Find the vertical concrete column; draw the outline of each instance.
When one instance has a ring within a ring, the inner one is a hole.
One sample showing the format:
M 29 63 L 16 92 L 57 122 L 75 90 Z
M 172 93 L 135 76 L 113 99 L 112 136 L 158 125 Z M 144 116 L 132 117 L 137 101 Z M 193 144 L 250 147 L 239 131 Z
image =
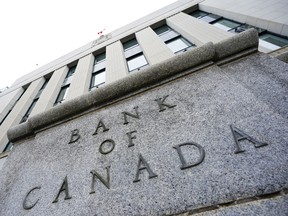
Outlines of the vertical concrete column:
M 4 95 L 4 93 L 0 98 L 0 122 L 2 122 L 2 121 L 8 113 L 9 111 L 14 105 L 22 93 L 23 93 L 24 89 L 23 88 L 19 88 L 15 90 Z
M 136 33 L 136 38 L 142 49 L 144 54 L 150 65 L 153 65 L 163 61 L 174 56 L 174 54 L 167 46 L 159 37 L 150 27 L 148 27 Z
M 211 42 L 215 43 L 233 36 L 233 34 L 222 30 L 199 19 L 193 17 L 189 15 L 182 12 L 179 13 L 169 18 L 166 20 L 168 26 L 169 26 L 191 42 L 199 46 L 206 43 L 211 41 Z
M 11 112 L 10 113 L 0 127 L 0 152 L 2 152 L 8 142 L 7 134 L 7 130 L 11 127 L 15 125 L 19 124 L 22 118 L 25 114 L 26 113 L 35 97 L 41 88 L 44 82 L 44 78 L 41 78 L 31 83 L 25 92 L 15 105 Z
M 111 44 L 106 47 L 106 62 L 107 60 L 106 69 L 106 82 L 107 84 L 115 81 L 128 75 L 128 70 L 126 60 L 124 55 L 122 43 L 118 41 Z
M 69 69 L 67 66 L 63 66 L 63 67 L 58 69 L 54 72 L 47 85 L 40 96 L 37 103 L 34 108 L 30 115 L 31 116 L 35 115 L 48 109 L 52 107 L 54 107 L 53 106 L 61 88 L 61 87 Z
M 91 76 L 92 72 L 94 57 L 92 53 L 79 59 L 76 69 L 76 70 L 73 76 L 70 86 L 67 96 L 66 100 L 69 100 L 76 97 L 81 95 L 84 93 L 88 92 Z

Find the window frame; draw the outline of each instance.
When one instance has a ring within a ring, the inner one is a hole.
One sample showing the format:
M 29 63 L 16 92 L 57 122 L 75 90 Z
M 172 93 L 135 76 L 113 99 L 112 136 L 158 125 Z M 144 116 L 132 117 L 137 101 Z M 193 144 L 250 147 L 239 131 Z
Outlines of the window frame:
M 227 32 L 230 32 L 234 30 L 242 25 L 242 23 L 232 20 L 224 18 L 225 17 L 221 17 L 221 18 L 211 23 L 211 25 L 212 25 L 218 28 Z M 226 21 L 230 23 L 237 24 L 236 26 L 232 27 L 227 26 L 221 23 L 220 22 L 222 21 Z M 223 29 L 226 27 L 228 29 Z M 217 24 L 219 25 L 216 25 Z M 222 26 L 224 27 L 221 27 Z
M 65 84 L 67 85 L 62 86 L 59 92 L 55 102 L 54 105 L 54 106 L 64 102 L 67 96 L 70 86 L 70 84 Z M 65 89 L 65 91 L 61 100 L 59 100 L 61 94 L 64 89 Z
M 91 90 L 97 88 L 98 88 L 103 85 L 105 84 L 106 80 L 106 72 L 105 68 L 102 69 L 92 73 L 90 82 L 90 86 L 89 89 Z M 104 73 L 105 78 L 104 82 L 102 82 L 98 84 L 95 85 L 95 81 L 97 80 L 97 75 L 103 74 L 101 73 Z M 91 85 L 94 84 L 93 86 Z
M 288 37 L 283 36 L 272 33 L 268 31 L 264 31 L 266 32 L 262 32 L 259 36 L 259 44 L 260 44 L 262 40 L 265 44 L 266 43 L 272 44 L 273 47 L 274 45 L 276 49 L 271 49 L 274 50 L 282 48 L 280 47 L 288 46 Z M 264 37 L 265 35 L 269 36 L 270 34 L 270 37 L 282 40 L 285 40 L 285 43 L 287 40 L 287 44 L 282 45 L 276 44 L 278 43 L 273 43 L 269 41 L 263 39 L 263 35 Z M 263 47 L 267 48 L 266 46 Z M 270 49 L 269 47 L 268 49 Z M 279 48 L 276 48 L 277 47 Z
M 24 116 L 23 115 L 21 122 L 20 120 L 20 124 L 26 122 L 35 106 L 36 106 L 37 101 L 38 103 L 39 98 L 40 97 L 36 98 L 32 101 L 32 102 Z
M 165 42 L 169 49 L 175 54 L 186 51 L 190 48 L 194 46 L 190 43 L 190 42 L 180 35 L 176 37 Z M 179 40 L 182 42 L 186 45 L 188 45 L 184 48 L 182 48 L 177 50 L 173 50 L 169 44 L 171 44 L 176 41 Z
M 145 56 L 141 47 L 136 38 L 135 37 L 123 43 L 122 43 L 124 54 L 126 61 L 127 68 L 129 73 L 139 70 L 137 71 L 141 70 L 140 69 L 149 65 L 149 63 Z M 137 62 L 137 58 L 140 58 L 138 57 L 143 57 L 144 61 L 144 64 L 140 64 L 136 67 L 131 67 L 131 61 L 133 65 L 133 61 Z M 128 43 L 132 41 L 134 41 L 134 44 L 130 45 L 132 46 L 126 47 L 127 42 Z
M 179 53 L 184 52 L 193 47 L 196 47 L 196 45 L 192 43 L 176 31 L 166 24 L 163 25 L 157 28 L 153 29 L 154 31 L 159 37 L 175 55 Z M 181 40 L 183 43 L 187 45 L 187 47 L 176 50 L 173 49 L 168 45 L 178 40 Z M 167 30 L 163 32 L 162 32 L 158 30 L 162 28 L 167 28 Z
M 2 152 L 10 152 L 11 151 L 13 147 L 13 143 L 10 141 L 9 140 Z
M 126 58 L 127 68 L 128 66 L 128 71 L 131 72 L 138 70 L 139 70 L 144 67 L 149 65 L 149 64 L 143 52 L 141 52 L 129 57 L 130 58 Z M 144 61 L 145 59 L 145 64 L 142 64 L 137 67 L 130 68 L 129 63 L 130 62 L 137 59 L 138 58 L 140 57 L 143 57 Z

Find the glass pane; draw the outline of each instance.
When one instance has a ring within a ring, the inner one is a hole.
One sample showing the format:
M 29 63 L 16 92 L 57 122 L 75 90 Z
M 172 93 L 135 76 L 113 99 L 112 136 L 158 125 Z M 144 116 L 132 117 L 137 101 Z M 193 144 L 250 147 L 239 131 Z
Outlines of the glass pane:
M 40 90 L 46 89 L 45 88 L 47 85 L 50 79 L 49 77 L 49 79 L 45 79 L 45 81 Z
M 279 49 L 280 47 L 271 43 L 265 41 L 261 39 L 259 39 L 259 46 L 264 47 L 271 51 Z
M 102 61 L 106 59 L 106 53 L 101 53 L 103 54 L 100 54 L 96 56 L 95 55 L 95 60 L 94 64 L 97 64 Z
M 191 44 L 183 38 L 181 37 L 174 39 L 168 42 L 167 41 L 167 46 L 175 53 L 187 48 L 191 46 Z
M 235 22 L 228 20 L 221 18 L 223 19 L 221 19 L 217 21 L 215 22 L 217 23 L 213 23 L 213 25 L 223 30 L 228 31 L 241 25 L 240 24 L 240 23 Z
M 222 18 L 220 16 L 212 14 L 210 14 L 208 15 L 200 18 L 200 19 L 206 22 L 210 23 L 216 20 Z
M 273 34 L 266 33 L 262 35 L 258 38 L 272 44 L 277 45 L 275 46 L 282 47 L 288 45 L 288 39 L 280 37 L 280 36 L 273 35 Z
M 159 36 L 164 42 L 168 41 L 169 40 L 179 36 L 180 34 L 176 32 L 173 30 L 172 30 L 168 32 Z
M 135 55 L 139 53 L 142 53 L 142 50 L 140 46 L 138 45 L 140 44 L 138 44 L 134 46 L 127 50 L 126 50 L 124 54 L 125 54 L 125 58 L 128 58 Z
M 235 29 L 235 32 L 238 33 L 242 32 L 249 29 L 253 28 L 257 30 L 259 34 L 265 31 L 265 30 L 251 25 L 245 24 L 243 24 L 241 25 Z
M 65 85 L 71 83 L 73 76 L 68 76 L 70 77 L 65 78 L 65 80 L 64 80 L 62 85 Z
M 124 43 L 123 44 L 124 51 L 125 51 L 132 48 L 139 45 L 138 44 L 138 43 L 136 39 L 135 38 L 131 40 Z
M 130 59 L 128 60 L 127 58 L 127 62 L 129 71 L 132 71 L 143 66 L 148 64 L 143 54 L 133 57 Z
M 98 85 L 105 83 L 105 81 L 106 75 L 104 70 L 103 72 L 97 73 L 92 74 L 91 82 L 91 86 L 90 87 L 92 88 L 96 86 L 100 86 Z
M 154 30 L 156 34 L 161 35 L 161 34 L 169 32 L 171 29 L 166 25 L 164 25 L 160 27 L 155 29 Z
M 66 77 L 67 78 L 73 75 L 76 69 L 76 66 L 72 66 L 74 67 L 69 68 L 69 70 Z
M 96 72 L 100 70 L 105 68 L 106 66 L 106 60 L 104 59 L 103 61 L 99 62 L 98 63 L 94 65 L 93 72 Z
M 26 113 L 23 117 L 20 123 L 26 122 L 28 118 L 36 104 L 38 100 L 38 98 L 37 98 L 35 99 L 34 99 L 32 103 Z
M 33 100 L 33 101 L 26 114 L 28 116 L 29 116 L 36 104 L 38 100 L 39 99 L 37 99 Z
M 3 151 L 3 152 L 7 152 L 11 150 L 12 150 L 13 146 L 13 143 L 9 141 L 6 146 L 4 150 Z
M 12 109 L 11 108 L 1 121 L 0 124 L 1 125 L 10 113 Z
M 59 94 L 57 99 L 56 102 L 57 104 L 57 102 L 61 102 L 62 101 L 66 99 L 64 98 L 66 98 L 69 87 L 69 84 L 68 86 L 62 87 Z
M 201 11 L 197 10 L 199 11 L 192 12 L 190 15 L 196 18 L 200 18 L 204 16 L 208 15 L 208 13 Z

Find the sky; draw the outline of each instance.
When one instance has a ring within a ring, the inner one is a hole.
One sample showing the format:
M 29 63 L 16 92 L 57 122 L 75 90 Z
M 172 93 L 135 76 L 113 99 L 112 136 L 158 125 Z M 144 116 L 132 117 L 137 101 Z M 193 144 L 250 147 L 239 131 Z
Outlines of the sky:
M 1 30 L 0 37 L 0 90 L 7 86 L 11 86 L 16 79 L 90 42 L 98 38 L 98 32 L 102 31 L 106 34 L 152 12 L 176 1 L 177 0 L 147 0 L 143 1 L 131 0 L 123 0 L 119 1 L 105 0 L 101 1 L 97 0 L 2 0 L 0 3 L 0 26 Z

